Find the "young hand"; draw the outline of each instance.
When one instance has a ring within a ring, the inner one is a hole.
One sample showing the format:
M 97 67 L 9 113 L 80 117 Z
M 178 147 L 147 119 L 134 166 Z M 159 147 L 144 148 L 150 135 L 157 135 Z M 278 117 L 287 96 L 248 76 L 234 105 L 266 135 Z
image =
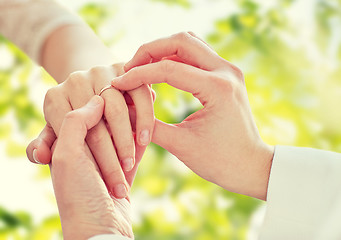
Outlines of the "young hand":
M 113 87 L 123 90 L 130 90 L 147 84 L 166 83 L 182 90 L 192 93 L 194 97 L 198 98 L 204 107 L 188 117 L 182 123 L 171 125 L 156 120 L 152 141 L 164 148 L 176 156 L 195 172 L 202 177 L 223 187 L 227 190 L 247 195 L 261 199 L 266 199 L 268 180 L 274 151 L 272 147 L 263 142 L 260 137 L 251 112 L 242 72 L 237 67 L 220 57 L 204 42 L 191 33 L 181 33 L 170 37 L 154 41 L 143 45 L 137 52 L 131 61 L 125 65 L 126 73 L 112 81 Z

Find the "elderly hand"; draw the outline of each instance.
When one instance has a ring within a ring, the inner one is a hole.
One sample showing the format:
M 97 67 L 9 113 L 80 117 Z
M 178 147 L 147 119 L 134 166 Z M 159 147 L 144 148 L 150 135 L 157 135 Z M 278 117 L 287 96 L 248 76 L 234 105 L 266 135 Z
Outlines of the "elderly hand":
M 87 144 L 86 149 L 89 157 L 95 159 L 100 169 L 104 179 L 110 191 L 118 198 L 122 198 L 126 197 L 129 191 L 129 184 L 131 184 L 136 170 L 133 166 L 141 160 L 135 157 L 135 148 L 133 130 L 136 132 L 136 140 L 140 146 L 145 146 L 149 144 L 153 130 L 154 124 L 153 102 L 151 90 L 148 86 L 143 86 L 123 95 L 120 91 L 113 88 L 108 89 L 101 94 L 106 103 L 104 114 L 105 119 L 101 119 L 97 125 L 88 132 L 86 139 Z M 111 79 L 122 72 L 122 65 L 115 65 L 113 66 L 105 66 L 95 67 L 87 71 L 83 71 L 72 73 L 62 84 L 50 89 L 46 95 L 44 105 L 44 112 L 47 125 L 39 137 L 30 144 L 27 149 L 27 155 L 32 162 L 37 162 L 47 164 L 51 158 L 51 154 L 50 149 L 55 139 L 53 132 L 58 136 L 63 118 L 69 112 L 86 104 L 93 95 L 99 94 L 102 88 L 110 84 Z M 128 111 L 136 113 L 136 129 L 132 129 Z M 130 172 L 133 168 L 134 172 Z
M 102 179 L 97 163 L 87 156 L 85 139 L 88 132 L 99 124 L 103 114 L 104 106 L 104 102 L 102 98 L 98 96 L 94 96 L 86 105 L 76 110 L 67 113 L 60 128 L 59 134 L 50 166 L 52 179 L 57 202 L 60 215 L 64 239 L 87 239 L 90 237 L 101 234 L 112 233 L 133 238 L 133 234 L 129 214 L 130 205 L 127 199 L 117 199 L 110 196 Z
M 156 121 L 152 141 L 166 149 L 177 157 L 196 173 L 202 177 L 223 187 L 227 190 L 266 200 L 268 179 L 273 155 L 273 147 L 264 143 L 260 137 L 251 112 L 242 72 L 235 66 L 218 56 L 208 45 L 191 33 L 181 33 L 176 35 L 145 44 L 139 49 L 131 61 L 125 65 L 126 73 L 112 81 L 113 86 L 122 90 L 130 90 L 147 84 L 166 83 L 182 90 L 192 93 L 194 97 L 198 98 L 204 107 L 188 117 L 182 123 L 171 125 Z

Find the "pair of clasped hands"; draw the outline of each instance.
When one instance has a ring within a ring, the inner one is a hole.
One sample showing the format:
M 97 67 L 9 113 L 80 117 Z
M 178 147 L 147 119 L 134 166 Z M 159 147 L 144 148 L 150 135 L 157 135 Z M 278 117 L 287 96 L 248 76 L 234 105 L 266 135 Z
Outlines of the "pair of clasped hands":
M 130 61 L 124 65 L 124 71 L 120 65 L 95 67 L 88 71 L 74 73 L 63 83 L 48 91 L 45 99 L 44 110 L 47 125 L 40 135 L 26 148 L 30 161 L 45 164 L 50 163 L 52 178 L 61 219 L 64 237 L 72 239 L 81 239 L 104 233 L 114 233 L 133 238 L 128 212 L 129 206 L 128 193 L 146 146 L 152 141 L 170 152 L 201 177 L 230 191 L 265 200 L 270 169 L 274 149 L 261 140 L 251 112 L 242 72 L 235 66 L 217 55 L 207 44 L 192 33 L 180 33 L 175 35 L 144 44 Z M 151 89 L 151 84 L 166 83 L 181 90 L 192 93 L 204 107 L 186 118 L 183 122 L 176 124 L 168 124 L 154 119 L 153 104 L 156 95 Z M 99 92 L 108 84 L 114 86 L 98 96 Z

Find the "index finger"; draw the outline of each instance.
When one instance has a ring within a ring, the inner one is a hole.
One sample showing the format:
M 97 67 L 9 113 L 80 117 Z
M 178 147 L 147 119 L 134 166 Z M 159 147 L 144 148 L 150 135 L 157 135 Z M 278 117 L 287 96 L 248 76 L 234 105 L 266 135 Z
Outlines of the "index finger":
M 200 68 L 204 70 L 213 70 L 222 65 L 225 60 L 217 55 L 209 46 L 190 33 L 180 33 L 169 37 L 156 40 L 146 44 L 142 45 L 138 50 L 134 56 L 125 66 L 125 70 L 126 72 L 135 67 L 147 64 L 152 62 L 159 61 L 166 57 L 174 56 L 174 55 L 181 59 L 184 63 Z
M 166 83 L 178 89 L 191 93 L 200 100 L 203 105 L 208 102 L 209 97 L 213 95 L 215 86 L 216 88 L 214 75 L 210 74 L 210 72 L 185 64 L 168 60 L 163 60 L 159 62 L 137 67 L 129 71 L 123 75 L 114 79 L 111 84 L 117 89 L 126 90 L 132 90 L 144 84 L 149 84 Z

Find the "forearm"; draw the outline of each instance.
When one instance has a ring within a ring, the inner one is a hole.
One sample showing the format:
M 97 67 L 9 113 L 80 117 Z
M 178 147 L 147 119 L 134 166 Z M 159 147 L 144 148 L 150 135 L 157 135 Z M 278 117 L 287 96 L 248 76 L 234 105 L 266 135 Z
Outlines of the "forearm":
M 48 37 L 42 49 L 42 65 L 53 78 L 59 83 L 63 82 L 69 74 L 75 71 L 84 70 L 88 69 L 94 66 L 108 64 L 113 64 L 113 56 L 110 51 L 86 24 L 78 24 L 76 25 L 67 25 L 59 28 Z

